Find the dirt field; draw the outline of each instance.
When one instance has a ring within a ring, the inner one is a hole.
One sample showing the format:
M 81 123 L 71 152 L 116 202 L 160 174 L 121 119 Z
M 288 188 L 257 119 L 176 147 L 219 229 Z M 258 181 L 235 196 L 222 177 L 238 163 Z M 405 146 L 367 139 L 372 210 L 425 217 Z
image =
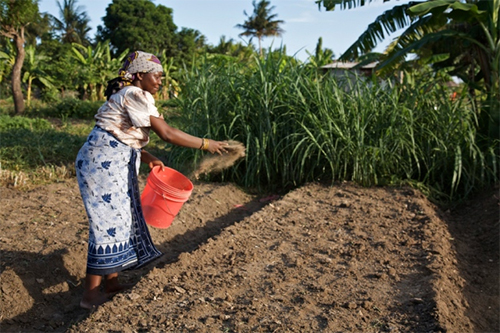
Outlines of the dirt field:
M 455 209 L 443 211 L 432 205 L 421 193 L 409 188 L 364 188 L 348 183 L 328 187 L 317 184 L 310 184 L 282 196 L 251 197 L 233 185 L 196 183 L 193 194 L 169 229 L 151 229 L 153 239 L 164 256 L 143 269 L 122 273 L 123 281 L 135 284 L 132 289 L 117 295 L 92 313 L 79 308 L 86 258 L 87 222 L 75 179 L 22 192 L 0 187 L 0 238 L 1 260 L 0 316 L 2 332 L 364 332 L 494 332 L 499 330 L 499 195 L 498 187 Z

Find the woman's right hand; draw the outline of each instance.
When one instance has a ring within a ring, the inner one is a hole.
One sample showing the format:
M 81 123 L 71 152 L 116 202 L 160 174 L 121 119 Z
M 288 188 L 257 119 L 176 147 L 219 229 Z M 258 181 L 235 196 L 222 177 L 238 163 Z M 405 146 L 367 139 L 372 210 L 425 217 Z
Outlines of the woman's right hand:
M 222 153 L 227 153 L 227 151 L 225 148 L 230 144 L 226 141 L 217 141 L 209 139 L 209 144 L 207 149 L 206 150 L 213 154 L 216 153 L 217 153 L 220 155 L 224 154 Z

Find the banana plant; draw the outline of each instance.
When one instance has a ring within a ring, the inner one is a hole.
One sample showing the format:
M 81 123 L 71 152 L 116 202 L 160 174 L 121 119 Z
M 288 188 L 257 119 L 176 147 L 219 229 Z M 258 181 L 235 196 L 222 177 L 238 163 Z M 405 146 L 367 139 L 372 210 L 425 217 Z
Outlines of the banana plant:
M 53 79 L 49 74 L 45 72 L 43 65 L 47 63 L 48 57 L 41 53 L 36 54 L 36 48 L 32 45 L 27 45 L 25 48 L 26 55 L 23 66 L 23 71 L 22 82 L 27 85 L 26 89 L 27 93 L 26 99 L 27 99 L 26 103 L 29 108 L 31 103 L 32 93 L 32 85 L 35 80 L 39 81 L 41 84 L 47 88 L 54 88 Z
M 178 68 L 174 64 L 174 60 L 171 56 L 169 59 L 166 55 L 166 49 L 161 52 L 160 58 L 162 61 L 163 72 L 162 85 L 161 91 L 159 93 L 161 99 L 166 100 L 172 97 L 176 97 L 180 91 L 180 86 L 179 81 L 175 78 L 178 73 Z
M 106 87 L 107 81 L 116 76 L 122 61 L 128 53 L 128 49 L 124 51 L 117 57 L 113 58 L 110 51 L 109 42 L 105 41 L 103 42 L 99 42 L 93 49 L 90 45 L 86 47 L 80 44 L 72 43 L 72 58 L 81 66 L 81 70 L 78 85 L 84 92 L 88 92 L 89 96 L 92 101 L 104 99 L 104 88 Z
M 15 61 L 15 52 L 14 48 L 13 43 L 7 42 L 4 51 L 0 51 L 0 84 L 4 82 L 5 77 L 10 73 L 14 65 Z
M 97 66 L 97 60 L 101 56 L 100 52 L 101 47 L 98 45 L 95 50 L 90 46 L 86 47 L 80 44 L 74 43 L 72 45 L 72 58 L 81 66 L 79 74 L 76 85 L 83 90 L 83 98 L 87 98 L 86 94 L 88 93 L 90 95 L 90 99 L 93 100 L 97 97 L 94 90 L 95 85 L 99 82 L 99 76 Z
M 442 0 L 438 1 L 428 1 L 408 8 L 410 13 L 418 17 L 425 17 L 431 14 L 435 16 L 442 16 L 454 24 L 444 24 L 441 30 L 427 34 L 419 40 L 408 45 L 405 49 L 416 48 L 420 45 L 424 46 L 432 41 L 441 41 L 446 40 L 454 44 L 461 43 L 463 47 L 458 54 L 454 54 L 454 58 L 463 59 L 472 59 L 469 71 L 471 75 L 469 81 L 474 84 L 483 83 L 487 98 L 480 119 L 481 132 L 490 138 L 499 138 L 500 115 L 500 82 L 499 78 L 500 62 L 500 0 L 486 0 L 467 3 L 451 0 Z M 478 67 L 479 71 L 474 71 L 473 67 Z M 467 80 L 467 76 L 461 76 L 462 79 Z M 400 52 L 404 52 L 403 48 Z

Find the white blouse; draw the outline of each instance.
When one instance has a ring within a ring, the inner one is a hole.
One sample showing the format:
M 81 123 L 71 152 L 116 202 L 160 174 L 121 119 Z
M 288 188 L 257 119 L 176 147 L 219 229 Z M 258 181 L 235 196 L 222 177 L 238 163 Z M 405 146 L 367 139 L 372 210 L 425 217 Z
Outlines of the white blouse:
M 151 125 L 150 120 L 150 116 L 159 117 L 159 113 L 155 105 L 155 101 L 152 95 L 148 92 L 135 86 L 127 86 L 111 96 L 109 100 L 102 105 L 95 116 L 96 121 L 96 125 L 112 134 L 120 141 L 134 148 L 141 148 L 147 145 L 149 141 L 149 134 Z

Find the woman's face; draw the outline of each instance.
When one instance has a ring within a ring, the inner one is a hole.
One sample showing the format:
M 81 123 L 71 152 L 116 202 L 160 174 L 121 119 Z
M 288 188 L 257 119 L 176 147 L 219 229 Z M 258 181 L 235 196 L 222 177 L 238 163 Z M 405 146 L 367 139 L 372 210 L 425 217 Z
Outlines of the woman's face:
M 163 74 L 162 72 L 159 72 L 155 73 L 138 73 L 137 78 L 140 82 L 140 86 L 142 89 L 154 94 L 159 90 L 161 83 L 161 79 Z

